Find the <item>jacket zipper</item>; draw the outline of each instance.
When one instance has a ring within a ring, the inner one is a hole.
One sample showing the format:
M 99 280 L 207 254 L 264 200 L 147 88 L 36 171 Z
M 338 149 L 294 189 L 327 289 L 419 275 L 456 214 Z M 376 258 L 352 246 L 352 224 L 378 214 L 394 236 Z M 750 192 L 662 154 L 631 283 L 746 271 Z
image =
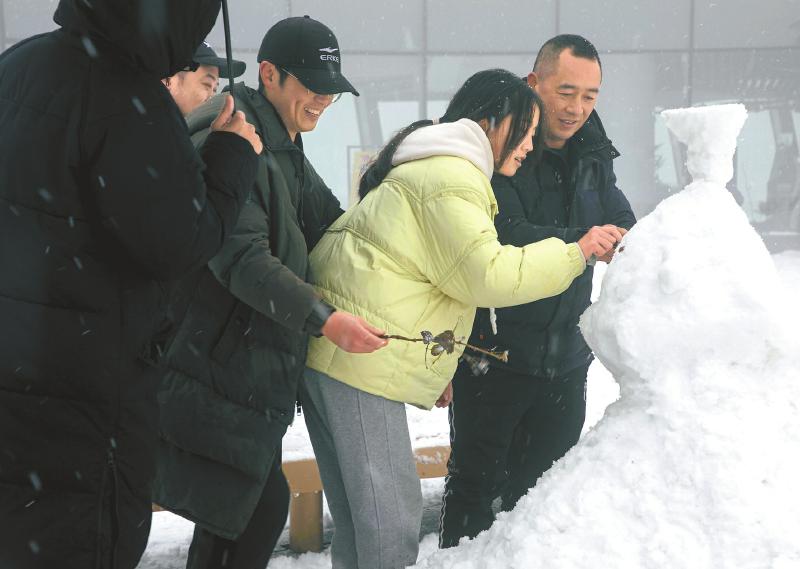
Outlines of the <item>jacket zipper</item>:
M 112 493 L 112 502 L 111 506 L 112 512 L 112 518 L 111 520 L 112 532 L 111 565 L 112 569 L 116 567 L 117 550 L 119 534 L 119 506 L 118 478 L 115 458 L 113 448 L 108 448 L 108 458 L 107 462 L 111 473 L 111 481 L 113 486 Z
M 108 508 L 111 514 L 109 522 L 111 527 L 110 542 L 111 569 L 116 567 L 117 545 L 119 534 L 118 485 L 118 480 L 116 464 L 113 448 L 108 448 L 107 452 L 106 467 L 103 474 L 100 496 L 100 509 L 98 517 L 98 539 L 102 540 L 105 522 L 105 514 Z M 97 569 L 104 567 L 106 548 L 101 540 L 99 541 L 96 556 L 96 565 Z M 110 496 L 111 504 L 106 503 L 107 490 L 109 482 L 112 486 Z

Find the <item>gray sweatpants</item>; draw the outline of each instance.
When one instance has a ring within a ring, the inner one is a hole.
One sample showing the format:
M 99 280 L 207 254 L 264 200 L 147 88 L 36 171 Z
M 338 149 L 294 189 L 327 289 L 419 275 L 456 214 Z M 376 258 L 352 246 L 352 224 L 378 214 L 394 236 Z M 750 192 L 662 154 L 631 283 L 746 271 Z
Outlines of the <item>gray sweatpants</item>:
M 301 397 L 305 419 L 318 464 L 325 494 L 335 526 L 331 550 L 333 569 L 399 569 L 416 563 L 422 512 L 422 496 L 409 435 L 404 404 L 366 393 L 307 367 L 301 386 Z

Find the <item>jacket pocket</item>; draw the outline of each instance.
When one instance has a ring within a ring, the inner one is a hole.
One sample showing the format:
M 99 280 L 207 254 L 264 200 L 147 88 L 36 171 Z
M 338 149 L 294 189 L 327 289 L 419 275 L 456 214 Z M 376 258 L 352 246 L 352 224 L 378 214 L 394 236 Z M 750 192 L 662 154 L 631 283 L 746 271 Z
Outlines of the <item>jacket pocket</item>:
M 231 312 L 222 334 L 212 350 L 211 357 L 214 361 L 222 365 L 226 365 L 246 335 L 250 333 L 251 319 L 253 310 L 242 302 L 236 302 L 234 309 Z
M 240 405 L 218 393 L 211 387 L 178 372 L 170 371 L 163 380 L 159 397 L 161 438 L 169 444 L 197 456 L 232 468 L 257 481 L 269 467 L 275 448 L 279 446 L 289 422 L 270 410 L 259 410 Z

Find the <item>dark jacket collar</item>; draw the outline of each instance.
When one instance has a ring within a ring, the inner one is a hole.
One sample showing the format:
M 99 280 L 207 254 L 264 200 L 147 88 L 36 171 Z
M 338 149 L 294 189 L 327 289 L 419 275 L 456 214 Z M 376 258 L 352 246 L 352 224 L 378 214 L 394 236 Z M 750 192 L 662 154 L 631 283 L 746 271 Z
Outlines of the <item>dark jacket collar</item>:
M 568 142 L 569 153 L 570 159 L 578 159 L 592 153 L 600 153 L 600 156 L 612 160 L 620 155 L 607 136 L 604 127 L 596 110 L 593 110 L 586 122 L 573 136 Z
M 564 165 L 571 168 L 582 158 L 591 155 L 604 160 L 612 160 L 620 155 L 606 135 L 605 130 L 597 113 L 594 110 L 586 122 L 567 143 L 567 156 Z M 543 142 L 539 142 L 545 148 L 532 161 L 530 157 L 524 161 L 521 167 L 511 179 L 513 185 L 529 183 L 529 179 L 534 176 L 539 164 L 546 159 L 546 155 L 557 160 L 562 160 L 558 153 L 546 147 Z M 492 179 L 493 183 L 507 177 L 495 173 Z
M 288 150 L 303 150 L 302 137 L 298 132 L 296 142 L 290 139 L 286 128 L 276 109 L 266 98 L 262 93 L 254 89 L 248 88 L 243 84 L 239 84 L 234 87 L 239 98 L 245 98 L 251 108 L 256 120 L 254 125 L 257 132 L 261 137 L 267 149 L 273 152 Z

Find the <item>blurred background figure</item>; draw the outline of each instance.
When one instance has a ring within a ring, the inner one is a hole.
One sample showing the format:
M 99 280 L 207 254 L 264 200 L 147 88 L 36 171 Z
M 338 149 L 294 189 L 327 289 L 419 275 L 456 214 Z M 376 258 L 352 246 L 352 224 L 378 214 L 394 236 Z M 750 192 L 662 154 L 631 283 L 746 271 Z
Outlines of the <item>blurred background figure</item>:
M 196 50 L 192 59 L 194 69 L 186 69 L 162 80 L 184 116 L 188 115 L 217 92 L 220 79 L 236 78 L 242 75 L 246 69 L 246 64 L 238 60 L 232 60 L 231 72 L 229 75 L 226 59 L 218 57 L 210 44 L 204 41 Z

